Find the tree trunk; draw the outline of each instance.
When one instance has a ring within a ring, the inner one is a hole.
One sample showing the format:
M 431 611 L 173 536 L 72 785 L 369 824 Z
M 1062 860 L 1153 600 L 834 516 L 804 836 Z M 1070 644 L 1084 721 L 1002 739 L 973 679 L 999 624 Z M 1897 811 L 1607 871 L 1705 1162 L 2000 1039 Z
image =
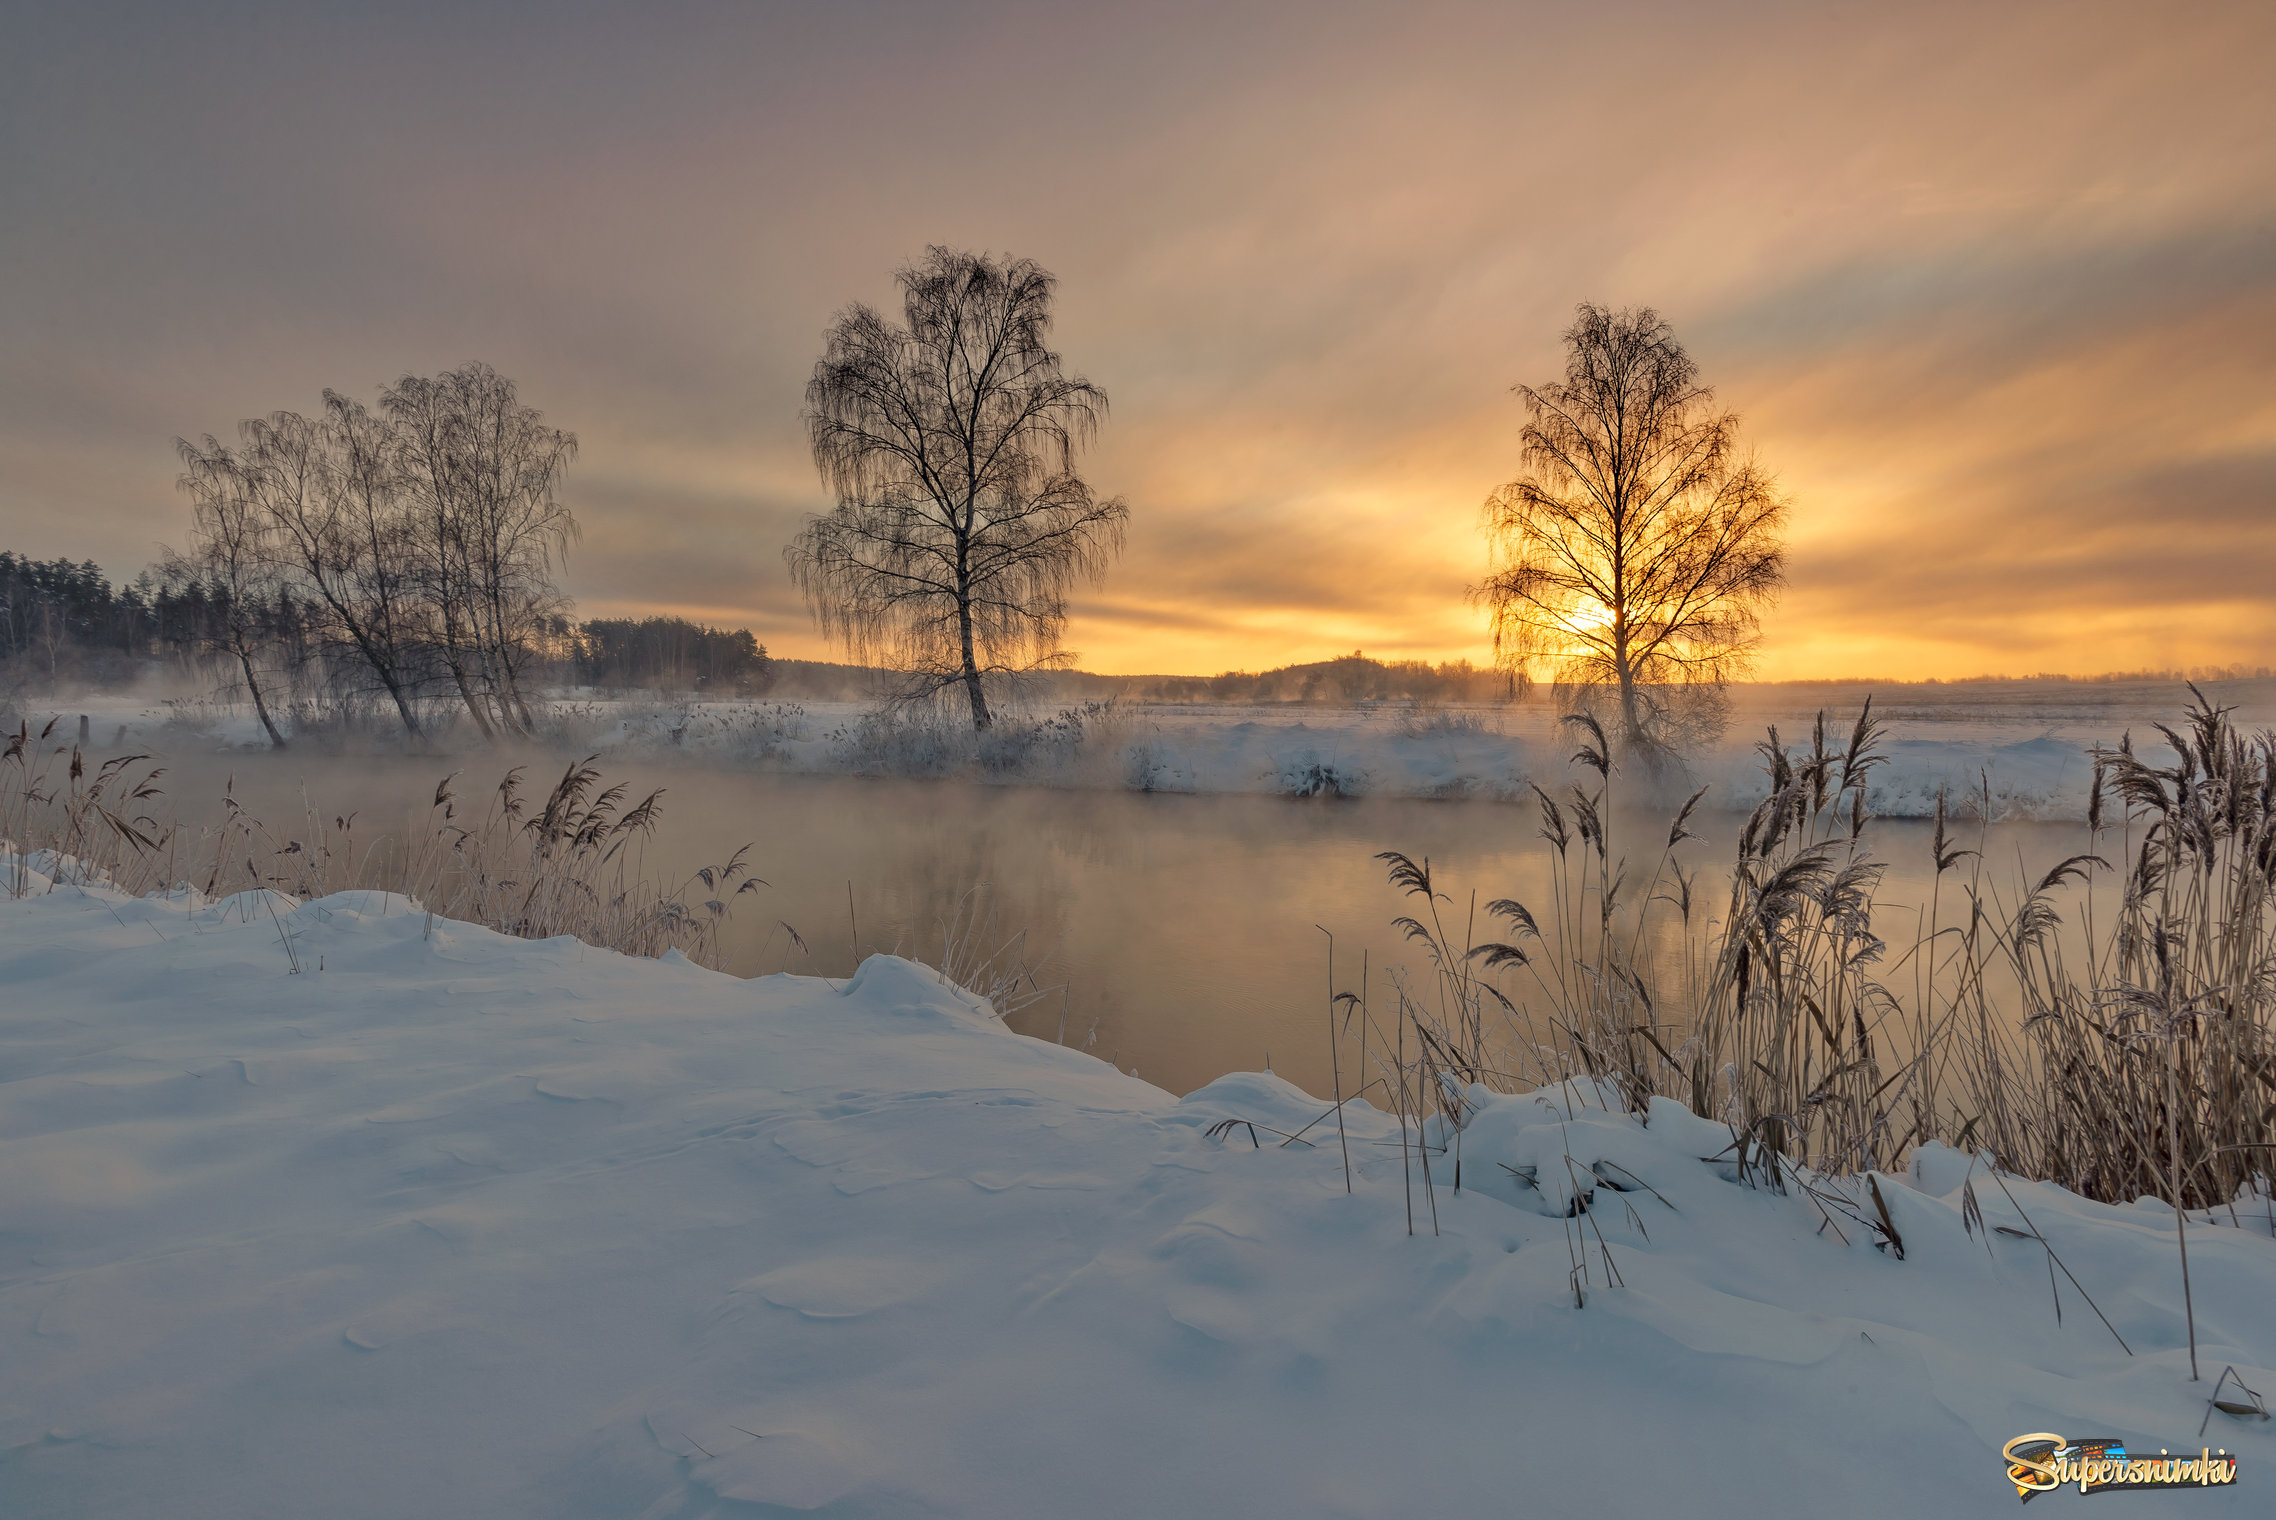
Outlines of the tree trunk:
M 249 649 L 240 635 L 234 642 L 248 691 L 259 718 L 271 741 L 273 747 L 279 749 L 287 748 L 287 743 L 274 722 L 259 686 Z
M 444 662 L 465 705 L 485 741 L 494 744 L 498 738 L 496 728 L 469 678 L 468 667 L 469 640 L 463 637 L 459 621 L 460 607 L 453 600 L 453 584 L 446 570 L 434 595 L 440 646 Z M 478 644 L 474 651 L 479 656 Z
M 475 636 L 496 707 L 500 729 L 526 737 L 533 732 L 528 709 L 519 692 L 497 572 L 494 567 L 487 572 Z
M 424 738 L 423 733 L 399 681 L 392 670 L 382 670 L 383 682 L 396 706 L 408 734 L 414 738 Z
M 485 663 L 492 668 L 490 682 L 497 708 L 500 727 L 524 737 L 534 736 L 534 724 L 529 707 L 522 695 L 513 662 L 501 637 L 486 654 Z
M 511 735 L 524 733 L 524 729 L 516 717 L 510 690 L 510 676 L 504 668 L 503 654 L 493 629 L 484 629 L 481 611 L 478 607 L 473 615 L 472 646 L 494 725 L 499 731 Z
M 497 733 L 489 717 L 469 684 L 463 662 L 454 653 L 447 662 L 459 693 L 485 741 L 492 743 L 497 742 Z
M 1620 697 L 1622 739 L 1624 748 L 1640 750 L 1645 743 L 1639 714 L 1633 665 L 1629 657 L 1627 629 L 1623 618 L 1615 631 L 1615 655 Z
M 395 705 L 408 734 L 414 738 L 424 738 L 423 732 L 411 706 L 395 661 L 383 658 L 372 637 L 359 622 L 347 616 L 340 602 L 327 596 L 327 604 L 338 617 L 358 650 L 381 681 Z
M 520 688 L 518 678 L 511 663 L 503 663 L 502 668 L 504 680 L 505 701 L 510 711 L 515 714 L 520 730 L 525 736 L 534 735 L 535 727 L 533 714 Z
M 991 726 L 991 715 L 985 698 L 981 676 L 976 664 L 974 635 L 969 597 L 960 593 L 958 609 L 961 641 L 962 673 L 961 678 L 965 686 L 975 730 L 984 730 Z

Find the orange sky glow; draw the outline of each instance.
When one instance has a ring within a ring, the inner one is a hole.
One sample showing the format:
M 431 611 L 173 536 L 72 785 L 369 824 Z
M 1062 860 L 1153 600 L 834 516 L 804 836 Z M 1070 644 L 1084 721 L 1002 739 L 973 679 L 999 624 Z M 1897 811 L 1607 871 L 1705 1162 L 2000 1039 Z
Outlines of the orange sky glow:
M 585 616 L 665 610 L 753 630 L 776 654 L 827 659 L 779 557 L 804 514 L 827 506 L 802 442 L 799 393 L 835 309 L 892 300 L 891 270 L 932 241 L 1029 255 L 1060 276 L 1059 347 L 1114 403 L 1085 475 L 1132 505 L 1128 551 L 1103 587 L 1077 597 L 1067 640 L 1085 668 L 1121 674 L 1255 669 L 1362 649 L 1381 658 L 1488 659 L 1484 618 L 1463 593 L 1484 571 L 1479 504 L 1518 470 L 1516 383 L 1550 379 L 1576 302 L 1658 307 L 1793 499 L 1788 590 L 1766 626 L 1759 676 L 1925 678 L 2276 662 L 2276 137 L 2276 12 L 2263 5 L 1287 5 L 655 8 L 638 16 L 513 6 L 413 8 L 394 20 L 249 7 L 192 25 L 165 9 L 20 17 L 3 46 L 0 258 L 0 546 L 133 572 L 182 535 L 170 439 L 479 356 L 584 443 L 567 492 L 585 528 L 567 580 Z M 268 46 L 297 61 L 216 92 L 208 68 Z

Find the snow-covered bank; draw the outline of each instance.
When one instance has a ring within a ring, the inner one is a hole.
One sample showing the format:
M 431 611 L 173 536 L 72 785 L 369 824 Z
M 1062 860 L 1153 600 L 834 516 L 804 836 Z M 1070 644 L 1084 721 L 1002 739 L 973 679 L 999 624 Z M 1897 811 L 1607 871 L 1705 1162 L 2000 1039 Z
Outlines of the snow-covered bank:
M 1354 1108 L 1352 1197 L 1330 1123 L 1281 1148 L 1322 1106 L 1269 1075 L 1230 1076 L 1180 1102 L 1087 1056 L 1011 1034 L 921 966 L 873 957 L 852 981 L 748 980 L 435 921 L 381 896 L 138 900 L 69 888 L 0 905 L 0 1507 L 13 1516 L 872 1516 L 2007 1513 L 2001 1443 L 2038 1430 L 2195 1452 L 2209 1384 L 2189 1384 L 2170 1215 L 1975 1178 L 1990 1234 L 1962 1230 L 1962 1161 L 1943 1152 L 1885 1194 L 1906 1253 L 1899 1261 L 1837 1206 L 1742 1186 L 1708 1162 L 1721 1132 L 1663 1106 L 1651 1122 L 1501 1098 L 1464 1134 L 1464 1191 L 1414 1196 L 1422 1234 L 1409 1239 L 1396 1126 Z M 2192 1231 L 2199 1335 L 2206 1366 L 2276 1385 L 2276 1239 L 2251 1218 Z M 2265 1514 L 2276 1465 L 2271 1427 L 2214 1413 L 2203 1443 L 2241 1455 L 2234 1488 L 2109 1496 L 2096 1513 Z M 1997 1227 L 2042 1232 L 2133 1354 L 2063 1280 L 2058 1323 L 2045 1246 Z M 1562 1217 L 1559 1177 L 1594 1178 L 1591 1217 Z M 1587 1261 L 1586 1308 L 1573 1306 L 1574 1249 Z
M 682 703 L 612 700 L 557 701 L 548 707 L 545 742 L 564 755 L 595 752 L 620 759 L 666 756 L 729 767 L 809 775 L 961 776 L 1003 784 L 1184 793 L 1377 796 L 1524 801 L 1535 781 L 1554 790 L 1565 784 L 1571 744 L 1546 702 L 1503 708 L 1112 703 L 1009 721 L 984 741 L 951 723 L 929 726 L 883 722 L 859 703 Z M 2082 818 L 2092 768 L 2087 749 L 2131 733 L 2148 751 L 2158 749 L 2153 722 L 2173 719 L 2188 694 L 2162 685 L 2095 699 L 2094 688 L 2069 688 L 2065 704 L 2019 696 L 2006 708 L 1987 700 L 1949 701 L 1914 690 L 1875 705 L 1892 722 L 1870 800 L 1881 817 L 1927 817 L 1942 787 L 1960 814 L 1976 810 L 1987 787 L 1994 820 Z M 1790 748 L 1807 741 L 1811 717 L 1822 707 L 1841 739 L 1870 688 L 1739 688 L 1726 739 L 1694 761 L 1695 782 L 1710 785 L 1709 806 L 1744 810 L 1767 789 L 1755 747 L 1773 722 Z M 267 748 L 251 712 L 204 704 L 159 706 L 114 696 L 32 709 L 34 726 L 53 718 L 67 741 L 85 712 L 89 742 L 103 751 Z M 2221 698 L 2245 702 L 2247 724 L 2265 720 L 2267 682 Z

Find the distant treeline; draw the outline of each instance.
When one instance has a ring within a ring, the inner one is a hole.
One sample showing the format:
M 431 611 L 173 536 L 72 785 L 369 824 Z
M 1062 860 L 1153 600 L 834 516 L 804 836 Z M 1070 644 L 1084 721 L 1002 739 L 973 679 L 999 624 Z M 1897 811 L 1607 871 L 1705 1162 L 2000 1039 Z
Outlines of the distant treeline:
M 105 685 L 132 678 L 138 665 L 153 658 L 183 655 L 200 648 L 217 619 L 206 587 L 193 576 L 147 571 L 125 586 L 114 586 L 94 562 L 42 561 L 0 550 L 0 668 L 18 681 L 43 675 L 50 683 L 70 678 Z
M 92 561 L 40 560 L 0 550 L 0 695 L 11 689 L 125 685 L 152 674 L 210 685 L 232 696 L 233 664 L 226 651 L 233 622 L 251 628 L 281 668 L 318 640 L 311 609 L 287 589 L 277 589 L 254 605 L 234 604 L 225 586 L 202 577 L 179 559 L 157 566 L 118 586 Z M 720 630 L 675 617 L 578 622 L 551 616 L 531 631 L 533 674 L 548 684 L 725 696 L 759 696 L 772 686 L 775 663 L 748 629 Z
M 312 612 L 284 588 L 238 617 L 225 586 L 202 577 L 180 558 L 153 567 L 126 584 L 114 584 L 93 561 L 47 560 L 0 550 L 0 694 L 31 687 L 126 685 L 153 673 L 204 683 L 234 697 L 231 661 L 224 656 L 233 622 L 245 624 L 287 666 L 319 640 Z M 676 617 L 576 621 L 552 616 L 532 632 L 533 674 L 549 685 L 711 696 L 866 701 L 892 688 L 892 673 L 852 664 L 773 658 L 748 629 L 721 630 Z M 1027 680 L 1038 701 L 1081 701 L 1117 696 L 1151 701 L 1332 704 L 1356 702 L 1494 703 L 1523 698 L 1528 688 L 1505 671 L 1456 662 L 1380 661 L 1357 652 L 1337 659 L 1211 676 L 1111 676 L 1078 671 L 1043 671 Z M 2271 667 L 2238 665 L 2153 669 L 2086 676 L 2051 674 L 1867 683 L 1891 687 L 2033 682 L 2100 684 L 2268 679 Z
M 1121 698 L 1137 701 L 1320 704 L 1327 705 L 1370 702 L 1499 703 L 1526 695 L 1527 684 L 1503 671 L 1479 668 L 1468 662 L 1381 661 L 1356 653 L 1331 660 L 1293 665 L 1260 672 L 1229 672 L 1214 676 L 1108 675 L 1076 670 L 1043 670 L 1018 678 L 1017 691 L 1029 703 L 1065 703 Z M 773 661 L 773 696 L 814 700 L 869 700 L 891 692 L 897 685 L 893 672 L 858 665 L 785 659 Z
M 225 585 L 201 577 L 181 559 L 171 560 L 117 586 L 93 562 L 39 561 L 0 550 L 0 689 L 63 685 L 122 686 L 151 673 L 207 684 L 232 700 L 239 695 L 227 650 L 233 625 L 252 631 L 278 670 L 295 669 L 322 640 L 322 621 L 287 589 L 277 588 L 257 606 L 233 604 Z M 873 699 L 893 687 L 892 673 L 853 664 L 772 658 L 748 629 L 716 629 L 677 617 L 575 621 L 557 616 L 545 619 L 527 634 L 529 674 L 546 685 L 711 696 L 857 701 Z M 1023 682 L 1036 701 L 1077 701 L 1119 696 L 1140 700 L 1237 703 L 1503 702 L 1525 693 L 1507 672 L 1457 662 L 1381 661 L 1356 653 L 1331 660 L 1211 676 L 1114 676 L 1075 671 L 1040 671 Z
M 720 630 L 675 617 L 652 617 L 638 620 L 614 619 L 591 620 L 578 625 L 570 638 L 579 683 L 609 690 L 636 689 L 683 691 L 711 695 L 757 695 L 773 685 L 774 662 L 748 629 Z
M 2225 665 L 2200 665 L 2184 667 L 2155 668 L 2077 676 L 2058 673 L 2027 675 L 1984 675 L 1943 679 L 1929 678 L 1913 683 L 1881 683 L 1888 684 L 1952 685 L 2044 682 L 2083 684 L 2169 684 L 2185 682 L 2201 683 L 2253 679 L 2266 679 L 2276 672 L 2268 665 L 2249 666 L 2240 663 Z
M 1208 677 L 1127 677 L 1129 695 L 1155 700 L 1276 703 L 1429 702 L 1489 703 L 1510 701 L 1525 694 L 1525 682 L 1504 670 L 1476 667 L 1466 660 L 1435 664 L 1411 660 L 1382 662 L 1357 653 L 1326 661 L 1292 665 L 1257 673 L 1236 671 Z

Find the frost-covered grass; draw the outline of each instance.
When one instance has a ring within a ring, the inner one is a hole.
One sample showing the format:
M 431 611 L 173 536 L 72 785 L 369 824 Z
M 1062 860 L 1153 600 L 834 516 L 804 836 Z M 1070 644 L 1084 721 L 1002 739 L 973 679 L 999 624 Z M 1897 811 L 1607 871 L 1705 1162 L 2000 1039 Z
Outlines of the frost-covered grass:
M 1595 1084 L 1472 1097 L 1458 1192 L 1444 1169 L 1405 1228 L 1412 1135 L 1367 1101 L 1345 1105 L 1351 1191 L 1328 1105 L 1268 1075 L 1231 1075 L 1181 1101 L 1069 1049 L 1021 1037 L 926 968 L 877 956 L 850 981 L 749 980 L 429 918 L 382 894 L 146 898 L 71 886 L 0 902 L 0 1176 L 0 1508 L 14 1517 L 667 1517 L 843 1516 L 1966 1515 L 2011 1512 L 1999 1448 L 2026 1431 L 2120 1437 L 2135 1451 L 2225 1449 L 2243 1462 L 2234 1488 L 2099 1498 L 2096 1514 L 2263 1515 L 2276 1462 L 2271 1426 L 2207 1406 L 2214 1368 L 2276 1386 L 2276 1242 L 2264 1212 L 2190 1216 L 2203 1383 L 2190 1384 L 2170 1210 L 2092 1203 L 1935 1146 L 1873 1178 L 1738 1178 L 1728 1129 L 1662 1097 L 1635 1113 Z
M 947 717 L 881 715 L 858 703 L 807 701 L 710 702 L 568 695 L 546 704 L 545 741 L 565 755 L 667 756 L 795 773 L 967 777 L 995 783 L 1166 792 L 1365 795 L 1527 801 L 1530 783 L 1559 784 L 1569 752 L 1548 702 L 1502 706 L 1097 703 L 1012 709 L 994 734 L 979 737 Z M 1868 804 L 1878 816 L 1929 818 L 1939 792 L 2000 819 L 2068 818 L 2082 812 L 2092 771 L 2086 750 L 2132 731 L 2144 743 L 2181 694 L 2174 684 L 2006 683 L 1879 689 L 1864 684 L 1734 687 L 1731 727 L 1723 742 L 1692 758 L 1693 783 L 1710 785 L 1709 809 L 1747 810 L 1764 796 L 1753 750 L 1767 723 L 1805 732 L 1816 710 L 1852 710 L 1870 693 L 1889 718 L 1888 764 L 1875 772 Z M 98 696 L 38 707 L 34 726 L 56 716 L 74 733 L 78 714 L 88 713 L 91 744 L 103 750 L 264 747 L 253 715 L 220 703 Z M 2217 690 L 2253 724 L 2276 718 L 2276 682 L 2230 682 Z M 327 730 L 310 741 L 328 752 L 388 738 Z

